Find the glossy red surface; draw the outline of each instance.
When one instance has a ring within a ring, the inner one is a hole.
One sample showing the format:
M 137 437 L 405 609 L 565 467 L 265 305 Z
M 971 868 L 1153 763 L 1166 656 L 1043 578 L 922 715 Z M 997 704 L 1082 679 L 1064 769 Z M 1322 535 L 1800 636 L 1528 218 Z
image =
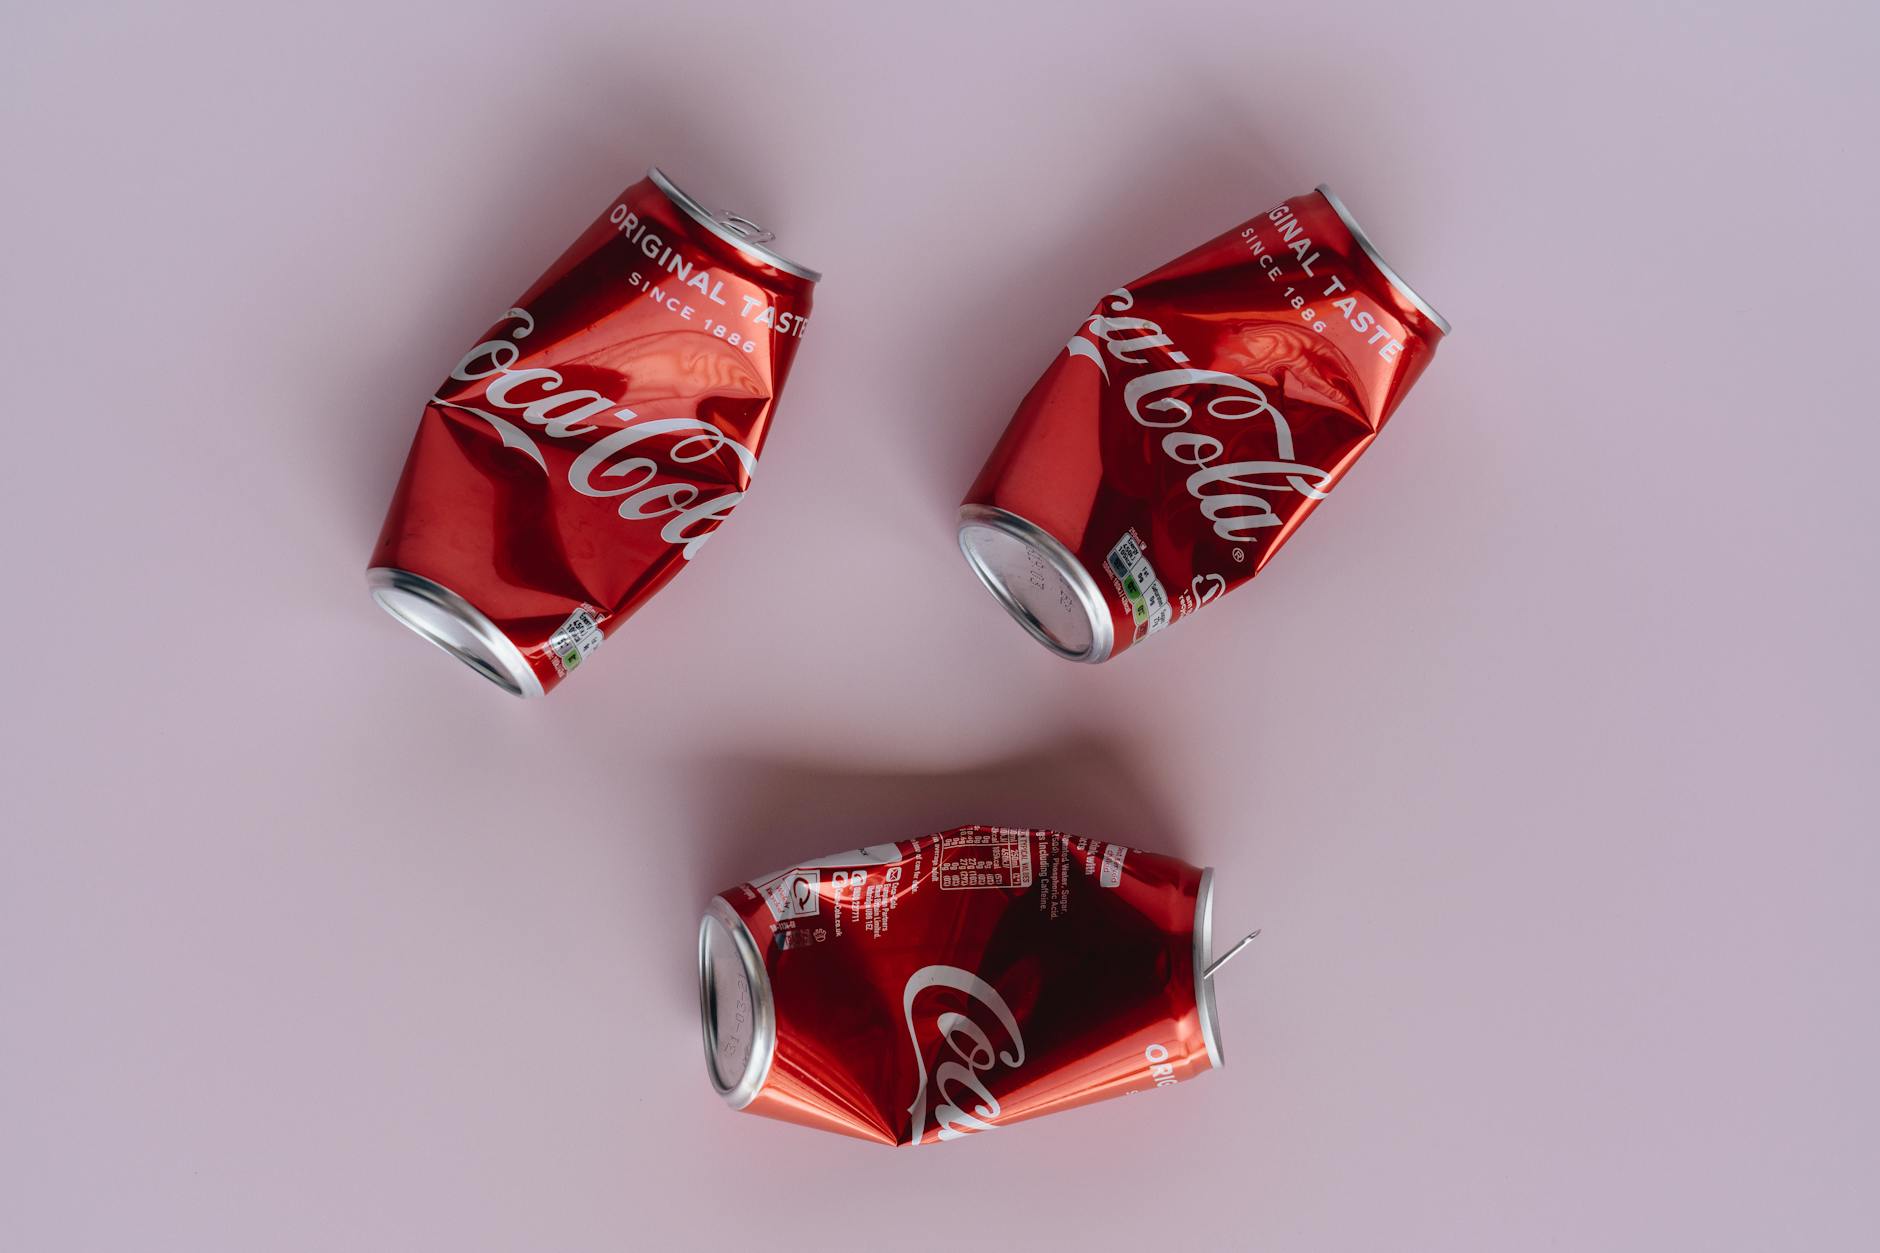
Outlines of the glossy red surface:
M 1195 926 L 1202 871 L 1175 859 L 1051 831 L 970 827 L 824 858 L 722 893 L 757 941 L 774 998 L 777 1050 L 766 1081 L 748 1111 L 886 1144 L 933 1143 L 1116 1096 L 1167 1086 L 1212 1068 L 1196 999 Z
M 370 565 L 421 574 L 471 603 L 521 649 L 545 690 L 586 659 L 587 649 L 564 656 L 548 644 L 578 611 L 609 635 L 645 600 L 671 579 L 732 510 L 748 486 L 809 313 L 813 283 L 734 246 L 675 203 L 649 177 L 625 190 L 463 358 L 426 406 Z
M 1257 575 L 1371 443 L 1429 361 L 1443 333 L 1437 322 L 1386 278 L 1324 195 L 1314 192 L 1285 202 L 1106 296 L 1025 398 L 964 502 L 1001 508 L 1041 526 L 1071 550 L 1104 591 L 1116 634 L 1112 656 Z M 1133 536 L 1166 596 L 1166 622 L 1156 623 L 1153 591 L 1138 609 L 1110 557 L 1125 536 Z

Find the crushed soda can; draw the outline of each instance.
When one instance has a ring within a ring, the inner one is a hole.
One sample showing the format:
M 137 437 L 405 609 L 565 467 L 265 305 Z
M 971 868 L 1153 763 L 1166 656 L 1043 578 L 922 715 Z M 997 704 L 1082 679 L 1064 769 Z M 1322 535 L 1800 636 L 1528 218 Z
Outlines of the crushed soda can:
M 725 891 L 708 904 L 698 933 L 701 1009 L 708 1074 L 715 1089 L 735 1108 L 887 1145 L 914 1145 L 949 1140 L 1107 1098 L 1174 1085 L 1223 1064 L 1212 977 L 1226 957 L 1210 962 L 1213 871 L 1117 844 L 1046 830 L 972 826 L 811 860 Z
M 367 573 L 371 594 L 396 619 L 514 695 L 540 696 L 581 666 L 630 614 L 683 568 L 744 498 L 807 321 L 817 274 L 768 248 L 769 234 L 737 214 L 712 212 L 653 169 L 614 202 L 455 365 L 426 405 Z
M 1284 203 L 1104 297 L 1021 404 L 960 508 L 958 539 L 969 565 L 1014 619 L 1047 648 L 1069 659 L 1101 663 L 1257 576 L 1376 438 L 1450 329 L 1448 324 L 1387 265 L 1337 197 L 1324 187 Z

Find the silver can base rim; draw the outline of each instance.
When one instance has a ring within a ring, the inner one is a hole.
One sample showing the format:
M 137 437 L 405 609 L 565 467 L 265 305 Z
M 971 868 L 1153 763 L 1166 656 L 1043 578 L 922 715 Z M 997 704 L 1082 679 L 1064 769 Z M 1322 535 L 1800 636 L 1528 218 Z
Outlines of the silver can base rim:
M 734 1110 L 748 1107 L 765 1086 L 776 1054 L 776 1018 L 770 983 L 753 936 L 741 918 L 722 899 L 714 898 L 701 919 L 698 941 L 701 1026 L 708 1076 L 715 1090 Z M 721 1017 L 719 1007 L 725 992 L 719 958 L 727 958 L 744 984 L 742 990 L 750 1005 L 750 1041 L 742 1062 L 729 1077 L 720 1066 Z
M 452 590 L 426 577 L 393 567 L 373 567 L 367 571 L 368 586 L 375 601 L 397 621 L 512 695 L 539 698 L 545 690 L 520 648 L 474 605 Z
M 969 504 L 961 506 L 958 522 L 958 541 L 963 557 L 987 590 L 1032 637 L 1058 656 L 1079 662 L 1100 663 L 1110 658 L 1114 645 L 1114 629 L 1107 603 L 1095 579 L 1062 542 L 1031 521 L 1012 512 L 992 506 Z M 1081 624 L 1089 640 L 1068 641 L 1052 631 L 1012 588 L 1005 570 L 998 568 L 982 546 L 984 534 L 1016 543 L 1040 559 L 1060 581 L 1082 614 Z

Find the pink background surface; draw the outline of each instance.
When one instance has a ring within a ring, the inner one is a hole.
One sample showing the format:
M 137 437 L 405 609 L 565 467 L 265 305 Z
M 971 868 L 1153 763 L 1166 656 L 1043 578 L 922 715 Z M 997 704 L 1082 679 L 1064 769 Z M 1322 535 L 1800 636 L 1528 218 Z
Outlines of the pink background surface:
M 379 5 L 17 6 L 6 19 L 4 256 L 5 826 L 0 873 L 0 1243 L 22 1250 L 593 1250 L 633 1247 L 1482 1249 L 1873 1248 L 1880 1223 L 1873 823 L 1875 359 L 1871 14 L 1784 4 L 1763 17 L 1693 8 L 1345 5 Z M 366 598 L 362 570 L 423 398 L 470 341 L 615 194 L 654 161 L 700 197 L 756 215 L 827 278 L 752 499 L 698 562 L 550 700 L 514 702 L 399 629 Z M 1221 929 L 1267 929 L 1220 987 L 1228 1068 L 1188 1086 L 901 1154 L 727 1113 L 700 1073 L 693 923 L 708 892 L 797 857 L 969 821 L 1060 825 L 1217 865 Z M 1458 328 L 1383 440 L 1257 584 L 1109 667 L 1059 663 L 1006 622 L 953 549 L 954 505 L 1019 397 L 1098 294 L 1320 179 L 1338 189 L 1392 260 Z

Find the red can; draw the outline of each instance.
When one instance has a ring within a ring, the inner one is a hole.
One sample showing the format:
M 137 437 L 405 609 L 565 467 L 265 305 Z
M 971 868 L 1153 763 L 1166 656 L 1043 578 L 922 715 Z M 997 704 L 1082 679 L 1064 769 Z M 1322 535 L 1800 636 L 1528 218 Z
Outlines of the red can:
M 1222 1064 L 1209 957 L 1213 872 L 1163 856 L 1059 832 L 981 826 L 816 859 L 726 891 L 710 902 L 699 930 L 701 1005 L 708 1075 L 732 1107 L 889 1145 L 932 1143 L 1115 1096 L 1171 1085 Z
M 1447 323 L 1386 265 L 1340 201 L 1323 185 L 1247 222 L 1104 298 L 1021 405 L 961 507 L 959 541 L 967 561 L 1008 611 L 1039 641 L 1066 658 L 1100 663 L 1257 575 L 1376 437 L 1450 328 Z
M 425 409 L 367 574 L 374 598 L 400 621 L 512 693 L 539 696 L 577 667 L 643 602 L 685 566 L 744 496 L 809 314 L 816 274 L 764 246 L 771 236 L 740 215 L 709 211 L 654 168 L 613 203 L 457 363 Z

